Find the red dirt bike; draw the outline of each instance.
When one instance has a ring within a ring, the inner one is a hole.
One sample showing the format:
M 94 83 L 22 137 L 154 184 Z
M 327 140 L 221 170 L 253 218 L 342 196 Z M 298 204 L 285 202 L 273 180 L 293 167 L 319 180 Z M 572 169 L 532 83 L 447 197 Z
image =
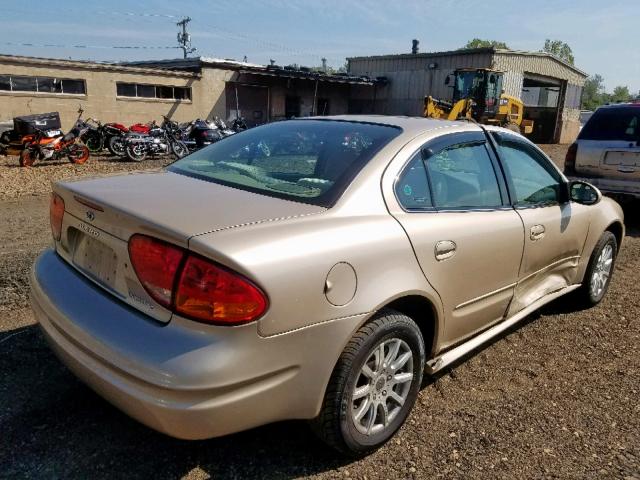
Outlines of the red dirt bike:
M 78 139 L 91 127 L 81 117 L 84 110 L 78 109 L 79 115 L 72 129 L 65 135 L 61 135 L 53 137 L 48 136 L 44 130 L 37 129 L 32 138 L 25 144 L 25 148 L 20 155 L 20 165 L 24 167 L 32 166 L 36 160 L 57 160 L 66 156 L 72 163 L 83 164 L 88 160 L 90 154 L 89 150 L 86 146 L 77 143 Z

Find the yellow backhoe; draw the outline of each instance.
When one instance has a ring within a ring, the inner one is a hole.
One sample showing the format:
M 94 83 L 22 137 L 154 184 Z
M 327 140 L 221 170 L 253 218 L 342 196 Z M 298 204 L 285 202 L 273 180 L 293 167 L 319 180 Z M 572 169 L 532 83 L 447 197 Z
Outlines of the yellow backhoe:
M 533 131 L 533 121 L 523 119 L 524 105 L 520 99 L 503 93 L 503 72 L 486 69 L 457 69 L 453 74 L 446 77 L 445 84 L 449 86 L 453 79 L 453 96 L 451 102 L 427 96 L 424 101 L 424 117 L 454 120 L 462 117 L 474 119 L 477 123 L 498 125 L 526 135 Z

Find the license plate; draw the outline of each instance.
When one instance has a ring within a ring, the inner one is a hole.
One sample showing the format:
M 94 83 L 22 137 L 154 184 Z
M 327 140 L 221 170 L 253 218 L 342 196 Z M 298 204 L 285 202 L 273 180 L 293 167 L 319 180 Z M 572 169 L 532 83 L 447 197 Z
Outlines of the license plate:
M 87 235 L 83 235 L 77 245 L 74 252 L 73 259 L 73 263 L 86 274 L 98 282 L 112 289 L 114 288 L 117 266 L 117 257 L 114 251 L 109 247 L 100 241 Z
M 610 151 L 606 153 L 605 160 L 605 164 L 610 165 L 618 165 L 626 167 L 640 167 L 640 152 Z
M 50 137 L 54 137 L 62 134 L 60 130 L 50 130 L 47 132 L 47 136 Z

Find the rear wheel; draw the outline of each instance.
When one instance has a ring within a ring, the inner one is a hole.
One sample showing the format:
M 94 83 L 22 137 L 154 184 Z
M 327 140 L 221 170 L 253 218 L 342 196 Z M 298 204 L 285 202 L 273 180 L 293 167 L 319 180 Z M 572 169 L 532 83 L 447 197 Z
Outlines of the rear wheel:
M 144 145 L 140 143 L 134 143 L 126 146 L 126 156 L 131 160 L 136 162 L 140 162 L 145 159 L 147 155 L 147 151 Z
M 614 268 L 617 251 L 617 241 L 615 235 L 609 231 L 605 231 L 600 238 L 593 251 L 586 271 L 582 287 L 576 292 L 580 303 L 588 307 L 596 305 L 603 299 L 609 287 Z
M 327 443 L 341 452 L 353 454 L 364 454 L 379 447 L 392 437 L 405 421 L 417 397 L 422 379 L 425 357 L 424 342 L 418 326 L 408 317 L 392 310 L 387 310 L 380 313 L 357 331 L 346 346 L 337 363 L 327 388 L 320 415 L 310 423 L 315 432 Z
M 124 137 L 120 135 L 116 135 L 109 138 L 107 142 L 107 147 L 109 151 L 112 155 L 122 157 L 126 156 L 126 146 L 124 141 Z
M 69 147 L 69 152 L 68 157 L 71 162 L 77 164 L 84 164 L 89 159 L 90 153 L 89 148 L 85 145 L 81 145 L 75 144 Z
M 19 158 L 20 166 L 24 167 L 28 167 L 32 166 L 35 162 L 36 158 L 36 152 L 33 150 L 27 147 L 21 153 Z

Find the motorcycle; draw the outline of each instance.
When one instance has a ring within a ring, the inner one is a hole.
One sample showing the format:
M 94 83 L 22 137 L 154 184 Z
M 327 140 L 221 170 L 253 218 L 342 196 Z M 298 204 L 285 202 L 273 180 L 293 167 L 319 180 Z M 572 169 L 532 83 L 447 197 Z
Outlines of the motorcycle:
M 248 128 L 244 118 L 242 117 L 236 117 L 232 123 L 231 128 L 235 133 L 246 130 Z
M 58 112 L 52 112 L 48 113 L 13 117 L 13 128 L 4 131 L 0 137 L 0 154 L 19 155 L 24 149 L 25 145 L 33 140 L 37 129 L 43 130 L 48 137 L 53 138 L 62 135 L 60 119 Z
M 187 144 L 190 149 L 196 150 L 212 144 L 225 137 L 224 136 L 214 123 L 200 119 L 197 119 L 190 123 L 188 131 L 185 132 L 189 141 Z
M 101 151 L 105 145 L 105 126 L 98 119 L 88 118 L 86 122 L 88 126 L 88 130 L 82 135 L 80 139 L 87 147 L 91 153 L 96 153 Z
M 26 143 L 24 148 L 20 155 L 20 165 L 24 167 L 32 166 L 36 160 L 57 160 L 66 156 L 72 163 L 83 164 L 87 161 L 90 155 L 88 147 L 77 143 L 81 136 L 85 134 L 91 127 L 82 117 L 83 109 L 78 110 L 79 115 L 72 129 L 65 135 L 50 136 L 47 131 L 34 127 L 35 132 L 30 140 Z
M 238 133 L 232 129 L 229 128 L 223 120 L 216 116 L 213 120 L 213 124 L 217 127 L 221 134 L 222 134 L 223 138 L 234 134 Z
M 104 143 L 111 154 L 115 156 L 122 157 L 126 157 L 126 137 L 129 133 L 140 134 L 148 134 L 151 127 L 151 123 L 147 124 L 143 124 L 139 123 L 132 125 L 128 128 L 124 125 L 120 123 L 107 123 L 105 126 L 105 134 L 107 137 Z
M 143 161 L 149 155 L 162 155 L 171 153 L 178 158 L 186 156 L 189 152 L 187 145 L 176 137 L 176 131 L 177 123 L 169 121 L 166 116 L 162 126 L 157 126 L 153 121 L 147 134 L 134 133 L 130 132 L 125 138 L 125 148 L 126 156 L 131 160 L 137 162 Z

